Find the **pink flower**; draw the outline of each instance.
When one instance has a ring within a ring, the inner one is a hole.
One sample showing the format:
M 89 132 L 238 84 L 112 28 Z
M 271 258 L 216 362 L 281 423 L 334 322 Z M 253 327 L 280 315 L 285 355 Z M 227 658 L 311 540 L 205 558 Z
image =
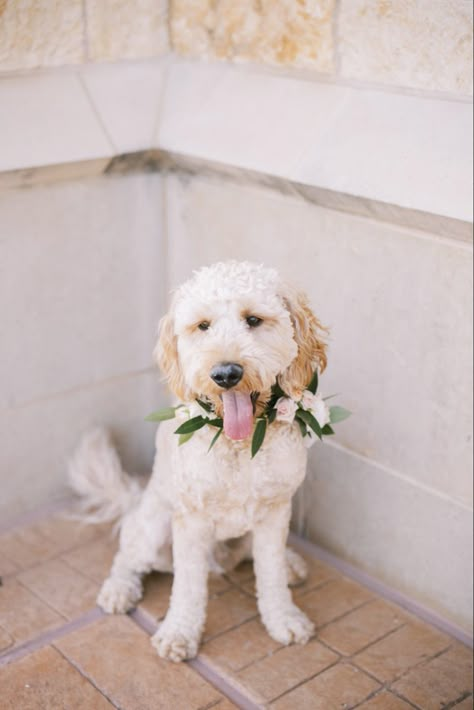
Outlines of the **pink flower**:
M 275 407 L 277 412 L 276 420 L 282 422 L 292 423 L 294 419 L 297 408 L 297 405 L 291 398 L 282 397 L 277 400 Z

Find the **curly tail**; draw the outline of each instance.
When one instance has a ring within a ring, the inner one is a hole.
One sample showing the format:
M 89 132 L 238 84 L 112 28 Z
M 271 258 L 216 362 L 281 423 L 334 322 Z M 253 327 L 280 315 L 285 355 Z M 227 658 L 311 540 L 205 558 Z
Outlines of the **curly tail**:
M 142 487 L 138 481 L 123 471 L 118 455 L 112 443 L 110 435 L 104 428 L 96 428 L 85 435 L 70 460 L 68 466 L 69 486 L 79 498 L 79 518 L 88 523 L 101 523 L 119 520 L 137 504 L 142 494 Z

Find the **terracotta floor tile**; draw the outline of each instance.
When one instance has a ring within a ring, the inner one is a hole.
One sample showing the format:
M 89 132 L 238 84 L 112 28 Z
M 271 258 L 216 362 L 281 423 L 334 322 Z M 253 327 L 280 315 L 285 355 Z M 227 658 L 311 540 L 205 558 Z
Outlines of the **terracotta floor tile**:
M 19 567 L 11 560 L 5 557 L 4 555 L 0 554 L 0 579 L 4 576 L 13 574 L 19 570 Z
M 66 553 L 61 557 L 68 562 L 66 563 L 71 567 L 77 570 L 89 578 L 101 584 L 105 580 L 109 573 L 118 545 L 117 539 L 112 539 L 108 533 L 101 538 Z
M 0 669 L 1 701 L 2 710 L 52 710 L 56 708 L 71 710 L 105 710 L 113 707 L 103 695 L 53 648 L 46 647 L 5 667 Z
M 338 664 L 305 683 L 273 703 L 271 707 L 280 710 L 340 710 L 345 707 L 351 707 L 365 699 L 378 688 L 378 684 L 362 672 L 347 664 Z
M 251 620 L 232 630 L 206 642 L 201 648 L 200 657 L 212 660 L 214 666 L 218 666 L 235 672 L 252 663 L 274 652 L 282 646 L 270 637 L 259 620 Z
M 20 584 L 14 579 L 8 579 L 0 589 L 0 626 L 13 637 L 15 643 L 21 643 L 33 638 L 42 632 L 64 624 L 66 620 Z
M 12 636 L 4 630 L 5 629 L 0 628 L 0 653 L 6 650 L 14 644 L 14 640 Z
M 292 588 L 294 597 L 296 598 L 331 580 L 341 578 L 337 571 L 321 562 L 304 556 L 306 562 L 308 567 L 308 576 L 306 581 L 302 584 Z
M 232 585 L 224 576 L 215 574 L 210 574 L 208 580 L 208 592 L 210 598 L 223 592 L 230 589 Z
M 318 637 L 338 652 L 350 656 L 369 644 L 378 640 L 407 621 L 407 617 L 397 608 L 381 600 L 375 600 L 348 614 L 342 618 L 329 624 L 319 632 Z
M 321 587 L 309 592 L 305 595 L 298 598 L 297 603 L 308 615 L 317 626 L 320 627 L 359 606 L 374 597 L 366 589 L 346 579 L 341 578 L 330 582 Z
M 296 645 L 285 647 L 271 655 L 253 664 L 242 671 L 237 675 L 243 684 L 269 701 L 275 698 L 311 677 L 327 668 L 338 660 L 338 655 L 330 651 L 314 640 L 304 646 Z
M 209 600 L 205 630 L 204 639 L 209 639 L 217 634 L 232 628 L 257 615 L 258 611 L 257 609 L 256 600 L 237 589 L 230 589 L 229 591 Z
M 144 584 L 144 596 L 138 606 L 148 613 L 156 620 L 163 618 L 168 610 L 173 578 L 171 574 L 152 573 L 146 577 Z
M 59 613 L 70 620 L 96 606 L 96 599 L 99 588 L 98 584 L 88 579 L 78 572 L 70 567 L 61 560 L 52 560 L 18 575 L 17 579 L 26 587 Z
M 450 645 L 451 640 L 443 634 L 420 622 L 421 623 L 411 623 L 399 629 L 355 656 L 354 661 L 360 667 L 384 682 L 392 681 L 418 663 L 435 655 Z
M 412 710 L 413 706 L 402 700 L 390 692 L 388 691 L 383 691 L 372 698 L 358 706 L 358 710 Z
M 212 710 L 233 710 L 236 708 L 238 709 L 239 707 L 226 698 L 221 699 L 217 704 L 213 705 L 212 706 Z
M 124 710 L 192 710 L 204 707 L 223 697 L 186 664 L 174 664 L 160 659 L 152 647 L 148 636 L 127 617 L 121 616 L 104 617 L 97 622 L 55 642 L 60 651 L 109 698 Z
M 473 710 L 474 704 L 472 695 L 456 705 L 454 710 Z
M 436 658 L 421 665 L 409 672 L 392 686 L 395 691 L 413 703 L 427 710 L 436 710 L 462 697 L 468 693 L 472 693 L 473 685 L 472 677 L 473 669 L 472 651 L 463 646 L 457 644 L 455 646 Z
M 57 515 L 38 523 L 35 527 L 42 536 L 59 544 L 61 551 L 65 551 L 83 544 L 89 543 L 111 531 L 111 525 L 95 525 L 85 524 L 80 521 L 65 518 L 64 515 Z
M 53 541 L 41 535 L 37 525 L 31 527 L 22 529 L 18 529 L 6 534 L 0 536 L 0 554 L 12 562 L 18 567 L 22 569 L 26 569 L 40 563 L 57 555 L 61 547 L 59 541 Z

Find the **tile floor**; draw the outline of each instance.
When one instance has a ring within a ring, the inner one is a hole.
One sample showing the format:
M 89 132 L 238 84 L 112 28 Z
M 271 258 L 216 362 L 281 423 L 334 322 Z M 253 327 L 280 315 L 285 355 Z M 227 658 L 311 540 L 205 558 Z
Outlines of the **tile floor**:
M 0 535 L 0 708 L 7 710 L 97 709 L 114 707 L 126 710 L 191 710 L 268 707 L 280 710 L 324 710 L 358 708 L 365 710 L 438 710 L 442 708 L 472 709 L 472 652 L 467 647 L 374 594 L 317 559 L 307 558 L 310 573 L 307 582 L 293 591 L 298 603 L 316 623 L 317 635 L 305 646 L 282 647 L 266 634 L 258 618 L 251 564 L 245 563 L 227 577 L 211 578 L 208 618 L 203 644 L 198 659 L 180 666 L 159 660 L 147 639 L 166 612 L 172 576 L 154 574 L 147 579 L 145 596 L 137 611 L 127 616 L 106 616 L 94 605 L 98 587 L 108 571 L 117 543 L 105 526 L 86 527 L 58 515 Z

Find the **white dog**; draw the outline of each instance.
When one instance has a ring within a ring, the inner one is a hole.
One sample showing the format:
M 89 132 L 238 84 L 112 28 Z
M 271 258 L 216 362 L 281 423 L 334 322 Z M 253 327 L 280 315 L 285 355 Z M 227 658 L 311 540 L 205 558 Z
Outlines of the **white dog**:
M 315 370 L 323 371 L 326 361 L 323 329 L 309 308 L 306 297 L 283 283 L 275 270 L 248 263 L 226 262 L 201 269 L 175 293 L 169 313 L 162 319 L 155 355 L 171 389 L 185 408 L 177 409 L 177 419 L 161 423 L 156 438 L 156 455 L 152 476 L 144 492 L 123 470 L 104 432 L 99 430 L 87 436 L 71 462 L 70 473 L 73 488 L 84 497 L 86 506 L 98 509 L 98 520 L 122 516 L 119 552 L 98 597 L 98 604 L 108 613 L 125 613 L 142 597 L 142 575 L 152 570 L 175 572 L 169 612 L 151 641 L 162 658 L 178 661 L 196 656 L 206 617 L 208 570 L 229 570 L 245 558 L 254 558 L 259 612 L 270 635 L 280 643 L 305 642 L 313 635 L 313 624 L 293 602 L 288 583 L 305 577 L 304 560 L 286 547 L 292 497 L 305 476 L 306 450 L 298 423 L 284 417 L 269 420 L 263 444 L 252 459 L 250 449 L 255 418 L 261 417 L 277 383 L 288 398 L 299 401 Z M 213 426 L 203 426 L 181 445 L 175 430 L 188 417 L 206 413 L 196 400 L 207 402 L 207 416 L 223 419 L 223 433 L 209 451 L 210 444 L 217 431 Z

